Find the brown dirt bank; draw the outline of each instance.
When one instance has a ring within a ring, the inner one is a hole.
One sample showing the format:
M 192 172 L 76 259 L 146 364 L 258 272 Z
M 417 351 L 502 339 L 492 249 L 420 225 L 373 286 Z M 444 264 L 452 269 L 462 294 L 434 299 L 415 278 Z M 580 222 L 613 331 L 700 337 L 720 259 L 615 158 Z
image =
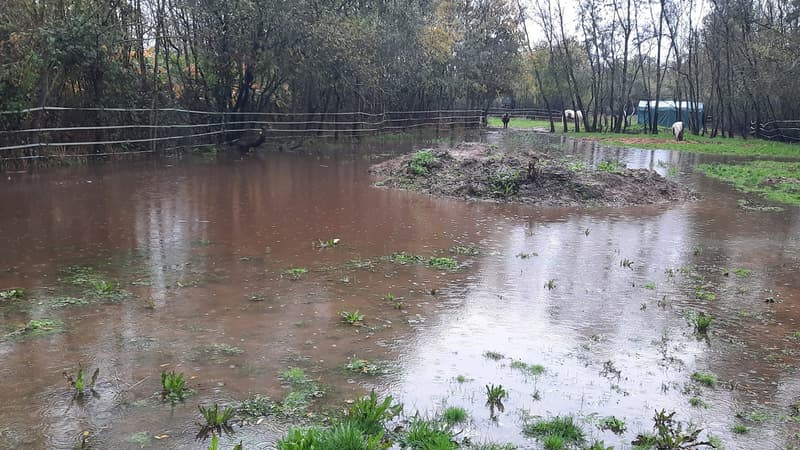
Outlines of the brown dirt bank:
M 508 152 L 485 144 L 463 143 L 449 149 L 426 150 L 433 156 L 433 161 L 413 164 L 414 155 L 404 155 L 372 166 L 370 172 L 382 179 L 375 185 L 393 188 L 406 189 L 435 195 L 487 200 L 504 200 L 532 204 L 558 206 L 625 206 L 660 203 L 685 200 L 694 197 L 688 189 L 649 170 L 644 169 L 608 171 L 588 169 L 572 166 L 562 161 L 547 160 L 544 155 L 532 151 Z

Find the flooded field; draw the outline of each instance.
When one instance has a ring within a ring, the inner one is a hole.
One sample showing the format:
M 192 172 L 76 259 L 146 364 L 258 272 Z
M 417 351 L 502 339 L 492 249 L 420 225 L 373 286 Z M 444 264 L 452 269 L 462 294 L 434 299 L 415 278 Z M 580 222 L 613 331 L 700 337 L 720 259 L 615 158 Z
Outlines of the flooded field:
M 217 403 L 235 406 L 255 397 L 264 400 L 267 417 L 233 421 L 235 433 L 223 439 L 221 448 L 272 448 L 292 424 L 315 422 L 373 389 L 403 402 L 406 415 L 436 416 L 447 406 L 465 407 L 469 417 L 458 436 L 474 442 L 514 443 L 518 448 L 541 448 L 541 443 L 521 430 L 534 417 L 574 416 L 590 440 L 628 449 L 638 434 L 652 431 L 655 410 L 677 411 L 676 419 L 696 425 L 727 449 L 789 448 L 800 445 L 800 212 L 791 206 L 775 212 L 741 207 L 742 194 L 692 171 L 695 164 L 722 159 L 668 151 L 604 149 L 596 145 L 527 134 L 506 136 L 491 132 L 474 138 L 501 146 L 533 146 L 592 168 L 602 161 L 621 160 L 630 168 L 651 168 L 685 183 L 700 195 L 699 201 L 630 208 L 548 208 L 446 199 L 373 187 L 368 166 L 392 155 L 448 142 L 394 139 L 308 149 L 299 153 L 261 152 L 243 160 L 190 158 L 114 163 L 4 174 L 0 194 L 0 378 L 0 448 L 77 448 L 120 449 L 157 448 L 205 449 L 209 443 L 195 440 L 201 418 L 196 406 Z M 161 401 L 163 371 L 183 372 L 190 392 L 182 402 Z M 80 367 L 88 375 L 99 369 L 94 391 L 77 396 L 74 385 Z M 487 407 L 487 384 L 504 387 L 503 409 Z M 624 430 L 606 426 L 610 416 L 624 421 Z M 714 317 L 704 333 L 701 318 Z

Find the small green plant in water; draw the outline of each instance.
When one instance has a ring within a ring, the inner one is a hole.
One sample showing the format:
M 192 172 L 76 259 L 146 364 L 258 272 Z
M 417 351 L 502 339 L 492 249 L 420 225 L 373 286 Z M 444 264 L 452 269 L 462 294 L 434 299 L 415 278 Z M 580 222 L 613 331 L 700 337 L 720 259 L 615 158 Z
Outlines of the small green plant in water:
M 344 421 L 353 424 L 365 434 L 370 435 L 378 435 L 383 433 L 385 428 L 385 423 L 393 419 L 401 414 L 403 408 L 403 404 L 394 404 L 391 395 L 380 401 L 373 389 L 370 394 L 355 401 L 349 408 L 345 415 Z
M 334 239 L 323 240 L 319 240 L 319 238 L 316 242 L 312 242 L 312 247 L 323 249 L 326 248 L 332 248 L 336 246 L 340 243 L 341 240 L 337 238 L 332 238 Z
M 161 376 L 162 392 L 161 394 L 162 400 L 168 400 L 174 403 L 174 402 L 183 401 L 184 397 L 192 392 L 191 390 L 186 387 L 185 377 L 183 373 L 177 373 L 174 371 L 162 371 Z
M 340 311 L 338 314 L 342 319 L 345 322 L 350 325 L 358 325 L 364 320 L 364 316 L 357 310 L 351 312 L 349 311 Z
M 415 419 L 410 425 L 406 433 L 399 439 L 401 448 L 415 449 L 446 450 L 455 450 L 457 447 L 453 440 L 452 434 L 437 421 L 419 419 Z
M 692 380 L 708 387 L 714 387 L 716 383 L 717 379 L 715 375 L 711 374 L 698 372 L 694 372 L 691 376 L 691 380 Z
M 117 288 L 116 284 L 105 280 L 99 279 L 101 280 L 92 280 L 91 285 L 97 295 L 108 295 L 112 294 L 116 292 Z
M 353 372 L 370 375 L 377 375 L 386 373 L 387 369 L 386 364 L 359 358 L 354 355 L 353 357 L 349 359 L 345 366 L 346 369 Z
M 653 282 L 649 282 L 645 284 L 644 283 L 643 288 L 651 290 L 655 290 L 656 288 L 656 284 Z
M 18 288 L 13 288 L 1 291 L 0 292 L 0 299 L 22 299 L 24 296 L 24 289 Z
M 613 416 L 608 416 L 600 419 L 597 425 L 598 429 L 605 431 L 605 430 L 609 430 L 615 434 L 620 435 L 624 433 L 627 429 L 626 425 L 624 421 Z
M 703 312 L 698 312 L 689 316 L 689 322 L 693 327 L 696 333 L 705 335 L 707 333 L 712 321 L 713 321 L 713 316 L 707 315 Z
M 695 429 L 689 425 L 685 431 L 683 423 L 674 420 L 675 412 L 667 414 L 665 410 L 660 411 L 656 411 L 654 418 L 654 428 L 655 434 L 639 434 L 632 444 L 641 448 L 671 449 L 669 450 L 691 449 L 714 448 L 711 442 L 698 440 L 702 429 Z
M 569 416 L 557 416 L 551 419 L 537 421 L 524 424 L 522 431 L 524 435 L 538 439 L 544 442 L 550 437 L 556 436 L 562 444 L 562 448 L 567 448 L 567 446 L 576 447 L 584 443 L 585 437 L 583 430 L 574 421 L 573 417 Z
M 505 357 L 502 353 L 491 351 L 487 351 L 483 353 L 483 356 L 489 359 L 491 359 L 495 361 L 499 361 Z
M 308 269 L 306 268 L 290 268 L 284 272 L 290 279 L 295 280 L 299 280 L 304 274 L 308 273 Z
M 276 409 L 276 405 L 269 397 L 261 395 L 257 395 L 249 399 L 243 401 L 237 408 L 237 413 L 242 416 L 253 417 L 265 417 L 274 413 Z
M 548 289 L 548 290 L 552 290 L 556 288 L 556 283 L 554 279 L 550 279 L 545 283 L 544 287 Z
M 201 429 L 196 436 L 196 439 L 201 439 L 205 440 L 209 434 L 216 436 L 222 433 L 230 434 L 233 433 L 233 427 L 228 423 L 233 417 L 235 412 L 234 408 L 228 406 L 221 409 L 216 402 L 213 406 L 206 408 L 201 405 L 197 406 L 206 423 L 201 425 Z
M 460 267 L 459 263 L 455 260 L 451 258 L 445 257 L 433 257 L 428 260 L 428 266 L 436 269 L 443 270 L 454 270 Z
M 468 418 L 468 413 L 464 408 L 460 407 L 448 407 L 443 411 L 442 415 L 442 419 L 447 425 L 451 426 L 465 423 Z
M 486 389 L 487 399 L 486 404 L 490 409 L 490 416 L 495 417 L 495 409 L 500 412 L 504 412 L 503 400 L 507 398 L 508 394 L 502 385 L 495 385 L 485 385 Z
M 523 252 L 521 252 L 517 254 L 516 257 L 522 259 L 528 259 L 534 256 L 538 256 L 538 254 L 534 252 L 529 253 Z
M 689 403 L 692 407 L 699 408 L 707 408 L 708 406 L 703 400 L 698 397 L 692 397 L 689 399 Z
M 431 150 L 420 150 L 413 155 L 410 164 L 410 168 L 413 174 L 418 175 L 428 175 L 431 167 L 436 161 L 436 159 Z
M 462 246 L 454 246 L 449 249 L 450 252 L 458 255 L 475 256 L 479 255 L 479 248 L 472 246 Z
M 94 392 L 94 388 L 99 374 L 99 368 L 96 368 L 91 377 L 88 383 L 85 378 L 85 374 L 82 367 L 79 366 L 78 372 L 75 377 L 65 371 L 62 374 L 70 385 L 75 391 L 75 396 L 83 396 L 87 387 L 88 387 L 91 392 Z
M 545 367 L 541 365 L 537 364 L 528 364 L 522 361 L 516 360 L 511 363 L 510 368 L 521 371 L 527 375 L 533 376 L 537 376 L 542 375 L 545 371 Z
M 398 252 L 390 255 L 389 258 L 392 263 L 403 265 L 416 264 L 424 261 L 424 258 L 420 256 L 414 255 L 404 252 Z
M 738 424 L 733 426 L 732 431 L 736 434 L 745 434 L 749 432 L 750 430 L 747 426 L 740 424 Z

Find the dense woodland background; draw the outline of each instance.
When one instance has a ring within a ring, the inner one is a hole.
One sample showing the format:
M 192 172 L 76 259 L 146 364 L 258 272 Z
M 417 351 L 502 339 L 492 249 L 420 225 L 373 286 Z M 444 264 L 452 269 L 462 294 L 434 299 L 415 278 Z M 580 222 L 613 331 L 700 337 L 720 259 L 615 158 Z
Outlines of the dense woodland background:
M 353 111 L 375 112 L 489 107 L 510 96 L 518 106 L 586 110 L 581 128 L 624 130 L 621 119 L 639 99 L 700 100 L 712 118 L 708 131 L 713 135 L 746 134 L 751 121 L 800 118 L 800 0 L 655 0 L 319 0 L 5 0 L 0 15 L 0 111 L 44 106 L 161 108 L 175 106 L 212 111 L 322 113 Z M 0 126 L 14 128 L 19 115 L 0 116 Z

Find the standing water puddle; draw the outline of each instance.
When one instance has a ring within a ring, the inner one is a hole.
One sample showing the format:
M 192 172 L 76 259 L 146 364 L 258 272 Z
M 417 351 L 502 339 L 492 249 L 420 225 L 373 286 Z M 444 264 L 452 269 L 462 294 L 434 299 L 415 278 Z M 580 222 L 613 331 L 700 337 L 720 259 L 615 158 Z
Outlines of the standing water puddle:
M 654 410 L 665 409 L 719 437 L 727 448 L 779 448 L 797 444 L 797 411 L 791 407 L 800 399 L 797 346 L 800 255 L 800 213 L 796 207 L 773 213 L 737 210 L 738 195 L 726 186 L 690 172 L 692 166 L 709 158 L 665 151 L 605 149 L 589 143 L 506 140 L 492 133 L 482 139 L 501 145 L 530 145 L 566 153 L 590 167 L 610 158 L 679 178 L 703 196 L 699 201 L 675 205 L 585 210 L 473 202 L 374 188 L 367 171 L 374 154 L 412 151 L 411 142 L 389 141 L 307 154 L 262 153 L 244 161 L 149 161 L 7 174 L 0 192 L 0 289 L 24 288 L 24 299 L 0 299 L 0 376 L 4 381 L 0 396 L 0 448 L 76 448 L 85 430 L 95 448 L 208 448 L 196 440 L 197 405 L 232 404 L 260 394 L 282 401 L 291 387 L 280 375 L 290 368 L 301 368 L 315 387 L 311 407 L 291 420 L 268 420 L 239 429 L 222 443 L 225 449 L 243 439 L 245 448 L 272 448 L 291 422 L 314 419 L 315 412 L 336 409 L 373 389 L 404 402 L 406 414 L 436 415 L 447 406 L 463 406 L 471 417 L 462 434 L 475 442 L 512 442 L 525 449 L 541 445 L 520 433 L 526 418 L 574 415 L 589 436 L 624 449 L 638 433 L 651 431 Z M 159 401 L 163 370 L 183 371 L 193 394 L 174 406 Z M 87 372 L 100 368 L 95 394 L 76 399 L 62 372 L 75 374 L 80 364 Z M 485 385 L 502 385 L 508 393 L 503 411 L 490 418 Z M 701 311 L 715 316 L 706 339 L 695 334 L 686 317 Z M 606 415 L 624 419 L 628 430 L 619 436 L 595 426 Z M 432 269 L 425 262 L 433 257 L 454 257 L 463 267 L 453 271 Z M 61 325 L 35 337 L 31 320 L 59 320 Z M 344 368 L 362 359 L 375 363 L 377 376 Z M 357 311 L 364 316 L 360 327 L 345 324 L 338 313 Z M 694 372 L 716 375 L 714 388 L 690 380 Z M 425 258 L 398 265 L 397 251 Z M 450 253 L 455 246 L 477 249 L 478 255 Z M 340 239 L 338 245 L 320 249 L 319 240 Z M 734 425 L 746 425 L 748 434 L 734 434 Z

